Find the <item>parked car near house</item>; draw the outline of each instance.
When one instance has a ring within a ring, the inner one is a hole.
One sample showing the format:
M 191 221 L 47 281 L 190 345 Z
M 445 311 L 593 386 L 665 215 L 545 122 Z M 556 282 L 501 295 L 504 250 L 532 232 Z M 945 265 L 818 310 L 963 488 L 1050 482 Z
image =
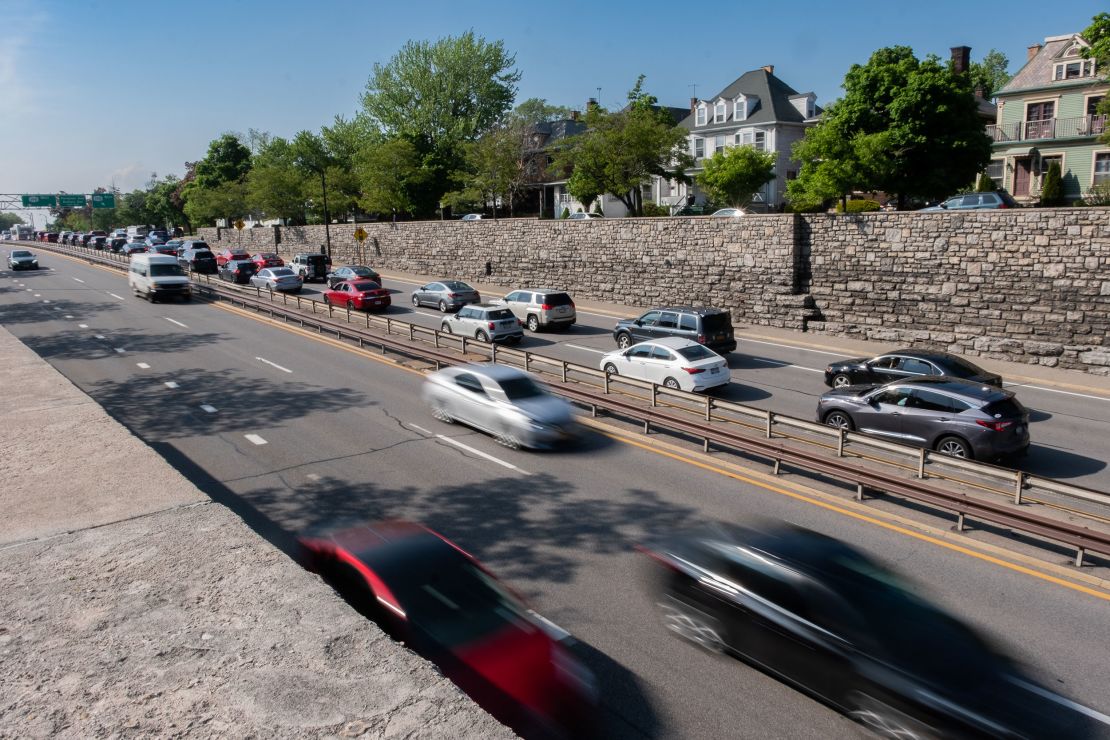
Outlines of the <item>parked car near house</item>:
M 475 213 L 469 213 L 471 214 L 466 214 L 459 219 L 465 222 L 483 220 L 484 217 L 483 214 Z
M 604 217 L 600 214 L 594 213 L 578 212 L 568 216 L 567 220 L 585 220 L 600 219 Z
M 951 197 L 939 204 L 921 209 L 921 212 L 929 212 L 963 210 L 984 209 L 996 209 L 1019 208 L 1020 206 L 1009 193 L 1004 190 L 999 190 L 992 192 L 977 192 L 961 194 Z
M 738 218 L 747 215 L 747 212 L 741 208 L 721 208 L 710 215 L 714 217 L 725 217 Z
M 411 298 L 413 305 L 417 307 L 427 305 L 437 307 L 443 314 L 451 310 L 457 310 L 463 306 L 482 302 L 479 292 L 467 283 L 456 280 L 441 280 L 429 283 L 414 290 Z

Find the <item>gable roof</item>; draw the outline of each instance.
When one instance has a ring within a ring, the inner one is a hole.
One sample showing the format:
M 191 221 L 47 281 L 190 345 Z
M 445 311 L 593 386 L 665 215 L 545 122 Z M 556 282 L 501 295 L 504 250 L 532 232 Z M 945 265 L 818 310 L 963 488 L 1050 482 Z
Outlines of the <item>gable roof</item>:
M 1088 77 L 1062 81 L 1053 80 L 1054 66 L 1061 61 L 1060 57 L 1077 42 L 1084 46 L 1088 45 L 1079 34 L 1071 34 L 1046 38 L 1043 46 L 1032 59 L 1028 60 L 1025 64 L 995 95 L 1000 96 L 1027 90 L 1059 86 L 1063 87 L 1088 85 L 1094 82 L 1105 81 L 1101 74 L 1096 77 Z M 1076 57 L 1077 61 L 1084 58 Z
M 758 98 L 758 102 L 743 123 L 748 124 L 768 123 L 774 121 L 803 123 L 806 119 L 789 101 L 789 97 L 803 95 L 765 69 L 761 68 L 744 73 L 716 95 L 700 101 L 712 106 L 712 102 L 721 98 L 732 100 L 741 95 Z M 695 129 L 696 114 L 691 110 L 679 125 L 687 129 Z M 697 128 L 713 128 L 711 114 L 709 125 Z M 728 124 L 738 123 L 731 120 L 731 111 Z M 820 113 L 821 108 L 816 108 L 816 113 Z

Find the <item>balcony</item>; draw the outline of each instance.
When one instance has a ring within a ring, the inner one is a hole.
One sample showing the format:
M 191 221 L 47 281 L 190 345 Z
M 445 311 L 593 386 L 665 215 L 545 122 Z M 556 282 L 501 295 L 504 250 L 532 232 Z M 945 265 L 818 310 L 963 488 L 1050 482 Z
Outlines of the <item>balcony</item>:
M 1107 114 L 1068 118 L 1054 118 L 1037 121 L 1024 121 L 998 125 L 987 125 L 986 134 L 995 142 L 1011 142 L 1074 138 L 1102 135 L 1107 129 Z

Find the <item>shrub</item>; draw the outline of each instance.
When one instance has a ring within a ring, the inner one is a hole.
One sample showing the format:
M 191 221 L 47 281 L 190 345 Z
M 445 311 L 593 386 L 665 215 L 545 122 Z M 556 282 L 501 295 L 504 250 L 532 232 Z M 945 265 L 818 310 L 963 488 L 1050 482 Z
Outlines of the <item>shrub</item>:
M 667 208 L 658 205 L 652 202 L 643 203 L 643 216 L 648 217 L 661 217 L 666 216 L 670 213 Z
M 1093 185 L 1085 198 L 1077 202 L 1076 205 L 1097 206 L 1110 206 L 1110 182 L 1104 182 Z
M 564 207 L 560 217 L 562 219 L 568 219 L 571 214 L 568 207 Z
M 1054 207 L 1063 205 L 1063 188 L 1060 164 L 1056 161 L 1050 163 L 1049 168 L 1044 177 L 1041 189 L 1040 204 L 1043 207 Z
M 993 179 L 984 173 L 979 176 L 975 190 L 978 192 L 991 192 L 996 191 L 997 187 Z
M 878 211 L 882 209 L 878 201 L 867 199 L 859 200 L 848 200 L 846 213 L 854 213 Z M 842 214 L 844 211 L 841 204 L 837 204 L 837 212 Z

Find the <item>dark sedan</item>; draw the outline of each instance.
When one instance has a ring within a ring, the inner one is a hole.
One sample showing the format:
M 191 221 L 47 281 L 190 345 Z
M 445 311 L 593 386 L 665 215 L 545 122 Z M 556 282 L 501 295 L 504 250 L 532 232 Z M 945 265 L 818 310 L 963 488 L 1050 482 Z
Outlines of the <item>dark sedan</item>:
M 920 591 L 848 545 L 818 533 L 779 523 L 761 531 L 725 524 L 642 548 L 659 565 L 656 600 L 666 629 L 710 651 L 732 654 L 824 701 L 883 738 L 970 737 L 1087 738 L 1092 729 L 1083 715 L 1064 708 L 1071 702 L 1039 684 L 962 623 L 918 595 Z
M 443 673 L 493 715 L 526 737 L 582 737 L 588 735 L 596 703 L 595 678 L 567 647 L 575 642 L 568 633 L 536 614 L 475 559 L 442 536 L 411 522 L 378 522 L 325 535 L 300 537 L 305 566 L 320 573 L 359 610 L 375 619 L 409 647 L 436 663 Z
M 1029 446 L 1029 414 L 1012 392 L 983 384 L 946 377 L 926 377 L 893 381 L 882 386 L 862 385 L 835 388 L 824 393 L 818 401 L 817 420 L 830 426 L 867 433 L 900 443 L 933 449 L 955 457 L 991 460 L 1025 453 Z
M 218 268 L 218 277 L 222 280 L 238 284 L 248 284 L 251 280 L 258 270 L 257 266 L 254 262 L 247 260 L 229 260 Z
M 898 379 L 931 376 L 947 376 L 1002 388 L 1002 379 L 999 375 L 985 370 L 958 356 L 943 352 L 904 349 L 869 358 L 846 359 L 830 363 L 825 370 L 825 385 L 836 388 L 867 383 L 883 383 Z

